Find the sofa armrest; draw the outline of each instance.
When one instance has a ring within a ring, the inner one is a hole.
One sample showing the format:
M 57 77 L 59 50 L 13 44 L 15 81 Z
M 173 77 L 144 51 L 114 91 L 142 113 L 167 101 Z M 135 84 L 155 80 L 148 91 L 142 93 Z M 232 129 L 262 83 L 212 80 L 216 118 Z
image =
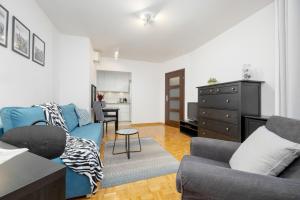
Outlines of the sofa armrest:
M 241 143 L 213 139 L 198 137 L 194 137 L 196 138 L 192 138 L 192 141 L 190 147 L 191 155 L 202 157 L 219 161 L 228 163 L 231 157 L 236 150 L 237 150 Z
M 211 165 L 200 163 L 191 163 L 188 159 L 182 164 L 181 175 L 181 187 L 183 199 L 213 199 L 236 200 L 284 200 L 293 200 L 300 199 L 300 182 L 295 180 L 280 178 L 249 173 Z

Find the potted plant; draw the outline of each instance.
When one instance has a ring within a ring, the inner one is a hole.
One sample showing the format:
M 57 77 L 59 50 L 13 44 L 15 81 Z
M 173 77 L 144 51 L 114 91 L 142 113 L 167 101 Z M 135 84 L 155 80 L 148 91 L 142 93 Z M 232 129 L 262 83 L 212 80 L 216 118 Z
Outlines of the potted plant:
M 215 84 L 217 83 L 217 79 L 215 78 L 210 78 L 207 83 L 210 85 Z

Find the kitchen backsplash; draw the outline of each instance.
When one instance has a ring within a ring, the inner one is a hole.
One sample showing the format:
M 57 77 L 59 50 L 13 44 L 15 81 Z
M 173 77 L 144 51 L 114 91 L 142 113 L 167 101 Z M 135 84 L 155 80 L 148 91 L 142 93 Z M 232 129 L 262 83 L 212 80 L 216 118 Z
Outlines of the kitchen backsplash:
M 130 94 L 125 92 L 103 92 L 99 91 L 100 93 L 104 95 L 104 101 L 106 101 L 108 103 L 120 103 L 120 99 L 124 99 L 125 98 L 127 99 L 127 103 L 130 103 Z

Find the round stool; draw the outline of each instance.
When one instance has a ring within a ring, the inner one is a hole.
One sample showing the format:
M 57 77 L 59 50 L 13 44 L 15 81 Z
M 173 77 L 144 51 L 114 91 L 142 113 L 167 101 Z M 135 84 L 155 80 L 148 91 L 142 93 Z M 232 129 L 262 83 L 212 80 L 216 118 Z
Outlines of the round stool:
M 134 129 L 122 129 L 117 131 L 116 130 L 115 136 L 113 148 L 112 154 L 114 155 L 126 153 L 128 158 L 129 160 L 130 158 L 130 153 L 133 152 L 141 152 L 141 145 L 140 138 L 138 130 Z M 114 152 L 116 140 L 118 135 L 122 135 L 125 136 L 125 150 L 124 152 L 120 152 L 116 153 Z M 131 151 L 130 148 L 130 136 L 136 134 L 138 135 L 138 139 L 140 148 L 140 150 L 136 151 Z

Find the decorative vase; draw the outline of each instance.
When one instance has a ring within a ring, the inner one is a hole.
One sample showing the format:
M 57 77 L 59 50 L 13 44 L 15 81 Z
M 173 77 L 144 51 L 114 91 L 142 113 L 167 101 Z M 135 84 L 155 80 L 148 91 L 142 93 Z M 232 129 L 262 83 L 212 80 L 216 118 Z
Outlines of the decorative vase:
M 245 80 L 250 80 L 252 76 L 251 71 L 251 65 L 249 64 L 244 64 L 242 68 L 242 78 Z

